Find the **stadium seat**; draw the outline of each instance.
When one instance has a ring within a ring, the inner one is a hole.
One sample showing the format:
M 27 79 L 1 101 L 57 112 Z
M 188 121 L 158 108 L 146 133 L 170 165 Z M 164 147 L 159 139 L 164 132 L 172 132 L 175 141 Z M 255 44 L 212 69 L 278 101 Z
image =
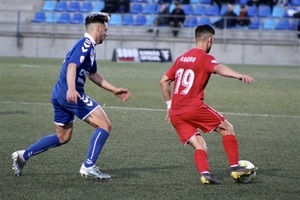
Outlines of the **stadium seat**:
M 209 5 L 207 9 L 206 15 L 209 16 L 218 16 L 219 14 L 219 7 L 216 5 Z
M 85 19 L 84 18 L 82 13 L 74 13 L 72 18 L 70 19 L 70 23 L 73 24 L 83 24 Z
M 137 14 L 142 13 L 143 9 L 142 4 L 140 3 L 132 3 L 130 7 L 130 13 L 135 14 Z
M 291 5 L 296 6 L 300 6 L 300 0 L 291 0 L 290 3 Z
M 142 13 L 145 14 L 156 14 L 158 12 L 157 9 L 157 5 L 153 3 L 154 4 L 146 4 L 144 8 L 143 9 Z
M 172 12 L 175 8 L 175 4 L 173 3 L 171 4 L 170 4 L 169 8 L 169 12 L 172 13 Z
M 123 15 L 122 25 L 127 26 L 133 25 L 134 19 L 133 15 L 129 14 L 125 14 L 127 15 Z
M 256 6 L 254 5 L 252 6 L 248 6 L 247 9 L 249 17 L 254 17 L 258 15 L 258 10 Z
M 94 4 L 93 5 L 93 10 L 91 11 L 95 12 L 99 12 L 105 7 L 105 3 L 103 1 L 99 1 Z
M 297 27 L 298 23 L 300 23 L 300 22 L 297 21 L 299 20 L 295 19 L 290 19 L 289 22 L 289 28 L 287 29 L 292 30 L 297 30 Z
M 193 4 L 200 4 L 201 2 L 201 0 L 190 0 L 190 3 Z
M 276 30 L 288 30 L 289 28 L 289 20 L 285 18 L 280 18 L 282 19 L 278 19 L 275 27 Z
M 201 17 L 199 21 L 199 25 L 203 25 L 206 24 L 210 25 L 211 23 L 210 18 L 208 17 Z
M 233 10 L 235 14 L 239 15 L 240 14 L 241 6 L 239 4 L 235 4 L 234 6 L 234 10 Z
M 155 15 L 147 15 L 146 20 L 147 18 L 147 21 L 145 25 L 148 26 L 153 26 L 154 22 L 154 21 L 156 17 Z
M 54 11 L 62 12 L 66 11 L 66 10 L 68 6 L 67 7 L 67 2 L 65 1 L 59 1 L 58 3 L 57 1 L 56 7 L 55 5 Z
M 78 12 L 80 9 L 80 5 L 78 1 L 71 1 L 68 6 L 66 10 L 69 12 Z
M 53 11 L 56 5 L 56 1 L 45 1 L 43 6 L 41 10 L 44 11 Z
M 33 19 L 32 18 L 32 22 L 37 23 L 41 23 L 45 22 L 46 18 L 46 16 L 45 12 L 39 11 L 41 12 L 36 12 Z
M 270 16 L 278 18 L 284 17 L 285 13 L 285 8 L 281 6 L 277 6 L 273 7 L 272 15 Z
M 184 4 L 181 6 L 184 11 L 186 15 L 190 15 L 193 14 L 194 10 L 193 6 L 190 4 Z
M 272 12 L 271 14 L 271 9 L 269 5 L 260 5 L 258 9 L 258 16 L 261 17 L 267 17 L 271 16 Z
M 196 6 L 194 10 L 194 13 L 192 14 L 197 15 L 205 15 L 206 13 L 206 6 L 204 5 L 199 4 L 197 5 Z
M 117 26 L 122 25 L 122 15 L 120 14 L 111 14 L 109 23 L 108 24 L 113 26 Z
M 183 26 L 186 27 L 195 27 L 199 24 L 198 23 L 197 17 L 193 16 L 188 16 L 184 22 Z
M 228 11 L 228 5 L 226 4 L 222 4 L 221 7 L 220 11 L 220 15 L 224 16 L 223 15 Z
M 242 5 L 247 5 L 247 4 L 249 0 L 239 0 L 239 3 L 237 4 Z
M 91 2 L 83 2 L 80 8 L 80 12 L 91 12 L 93 10 L 93 6 Z
M 200 3 L 203 4 L 211 4 L 212 2 L 212 0 L 200 0 Z
M 276 25 L 276 20 L 272 18 L 268 18 L 264 20 L 263 25 L 263 29 L 268 30 L 274 30 Z
M 50 12 L 48 13 L 47 13 L 45 22 L 50 23 L 56 23 L 56 22 L 58 19 L 58 13 L 56 12 Z
M 133 25 L 136 26 L 142 26 L 146 25 L 147 21 L 146 17 L 147 16 L 143 15 L 140 14 L 139 16 L 138 14 L 133 22 Z
M 260 29 L 260 24 L 261 22 L 259 18 L 252 18 L 250 19 L 251 23 L 248 27 L 250 29 Z
M 70 23 L 71 18 L 70 13 L 61 13 L 57 21 L 55 22 L 58 23 L 64 23 L 62 24 Z

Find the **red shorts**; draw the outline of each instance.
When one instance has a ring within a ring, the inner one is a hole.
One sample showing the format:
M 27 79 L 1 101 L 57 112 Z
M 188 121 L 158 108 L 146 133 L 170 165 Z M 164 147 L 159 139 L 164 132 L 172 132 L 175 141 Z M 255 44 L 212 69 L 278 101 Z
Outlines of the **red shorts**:
M 183 144 L 187 144 L 190 138 L 196 134 L 198 134 L 198 132 L 197 128 L 201 129 L 203 133 L 207 133 L 211 132 L 221 124 L 225 119 L 221 114 L 209 106 L 205 104 L 204 103 L 201 107 L 194 111 L 187 112 L 182 114 L 171 116 L 170 117 L 171 122 L 175 129 L 180 139 Z

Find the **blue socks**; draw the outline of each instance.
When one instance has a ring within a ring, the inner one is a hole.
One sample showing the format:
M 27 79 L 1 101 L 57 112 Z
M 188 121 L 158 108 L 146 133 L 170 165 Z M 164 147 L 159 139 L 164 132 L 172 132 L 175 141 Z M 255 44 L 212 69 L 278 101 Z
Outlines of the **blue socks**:
M 105 130 L 101 128 L 97 128 L 94 133 L 90 141 L 90 144 L 84 165 L 86 167 L 90 167 L 94 165 L 95 165 L 96 162 L 106 141 L 109 136 L 109 135 Z
M 60 142 L 56 134 L 52 134 L 54 135 L 49 135 L 42 138 L 31 146 L 25 150 L 24 154 L 23 156 L 25 160 L 27 160 L 31 157 L 48 150 L 49 149 L 55 147 L 60 146 Z

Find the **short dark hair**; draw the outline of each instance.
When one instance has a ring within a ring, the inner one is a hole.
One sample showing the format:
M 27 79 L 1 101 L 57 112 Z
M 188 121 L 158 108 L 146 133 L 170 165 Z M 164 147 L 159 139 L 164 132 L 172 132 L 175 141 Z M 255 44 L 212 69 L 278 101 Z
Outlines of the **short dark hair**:
M 107 23 L 110 19 L 109 15 L 107 13 L 97 12 L 93 12 L 88 15 L 87 16 L 85 19 L 85 26 L 86 26 L 91 23 L 103 23 L 101 24 Z
M 195 38 L 203 36 L 205 34 L 209 33 L 213 35 L 215 34 L 215 31 L 212 26 L 208 25 L 209 24 L 203 24 L 205 25 L 200 25 L 196 27 L 195 32 Z

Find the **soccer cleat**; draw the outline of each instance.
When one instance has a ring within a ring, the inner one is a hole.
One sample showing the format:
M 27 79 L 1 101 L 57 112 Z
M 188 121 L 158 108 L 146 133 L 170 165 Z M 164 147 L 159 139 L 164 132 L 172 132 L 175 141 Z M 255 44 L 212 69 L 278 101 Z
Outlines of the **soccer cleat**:
M 100 180 L 106 180 L 111 178 L 110 175 L 102 173 L 96 165 L 95 165 L 91 167 L 85 167 L 83 163 L 82 165 L 79 172 L 80 172 L 81 176 L 87 178 L 94 178 Z
M 26 150 L 22 150 L 20 151 L 16 151 L 12 154 L 12 158 L 13 162 L 12 168 L 16 176 L 21 176 L 22 174 L 23 167 L 25 166 L 26 162 L 26 161 L 23 157 L 23 155 L 25 151 Z
M 256 168 L 246 169 L 248 168 L 238 167 L 238 168 L 231 171 L 231 177 L 235 180 L 241 179 L 240 178 L 245 176 L 249 176 L 255 172 Z
M 213 177 L 210 173 L 205 173 L 201 174 L 200 180 L 202 184 L 206 185 L 211 184 L 221 184 L 221 182 Z

